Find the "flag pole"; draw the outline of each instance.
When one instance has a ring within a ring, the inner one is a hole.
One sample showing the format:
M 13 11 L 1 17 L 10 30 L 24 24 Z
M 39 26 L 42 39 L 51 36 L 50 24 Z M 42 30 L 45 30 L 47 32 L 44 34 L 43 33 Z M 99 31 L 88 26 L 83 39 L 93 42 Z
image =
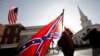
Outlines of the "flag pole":
M 64 26 L 64 12 L 65 10 L 63 8 L 63 15 L 62 26 L 62 33 L 64 29 L 63 30 Z

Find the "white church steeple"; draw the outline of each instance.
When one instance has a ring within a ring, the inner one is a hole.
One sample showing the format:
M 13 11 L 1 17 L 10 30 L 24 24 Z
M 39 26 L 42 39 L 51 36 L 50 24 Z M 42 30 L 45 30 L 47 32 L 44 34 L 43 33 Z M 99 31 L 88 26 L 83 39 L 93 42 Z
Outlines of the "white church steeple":
M 90 19 L 89 21 L 86 15 L 85 17 L 85 15 L 81 10 L 78 5 L 79 14 L 80 13 L 81 25 L 83 28 L 88 27 L 86 26 L 91 26 L 92 24 Z

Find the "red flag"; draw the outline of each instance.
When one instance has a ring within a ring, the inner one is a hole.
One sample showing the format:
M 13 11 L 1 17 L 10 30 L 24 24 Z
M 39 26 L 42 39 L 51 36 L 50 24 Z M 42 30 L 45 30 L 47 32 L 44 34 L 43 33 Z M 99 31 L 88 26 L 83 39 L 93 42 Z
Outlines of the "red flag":
M 11 5 L 9 11 L 8 16 L 8 20 L 9 24 L 15 24 L 17 20 L 17 16 L 18 8 L 14 7 L 16 6 Z
M 62 25 L 63 16 L 64 12 L 61 13 L 61 15 L 58 16 L 56 19 L 51 22 L 49 24 L 43 27 L 42 29 L 41 28 L 39 32 L 37 32 L 35 35 L 32 36 L 28 42 L 27 42 L 19 49 L 19 51 L 22 51 L 20 52 L 23 56 L 44 56 L 47 50 L 49 48 L 50 44 L 54 36 L 58 36 L 59 37 L 60 35 L 59 34 L 61 34 L 62 31 L 61 31 L 62 29 L 60 30 L 59 29 L 62 28 L 62 26 L 60 27 L 60 25 Z M 59 28 L 60 27 L 60 28 Z M 56 34 L 55 34 L 56 33 Z

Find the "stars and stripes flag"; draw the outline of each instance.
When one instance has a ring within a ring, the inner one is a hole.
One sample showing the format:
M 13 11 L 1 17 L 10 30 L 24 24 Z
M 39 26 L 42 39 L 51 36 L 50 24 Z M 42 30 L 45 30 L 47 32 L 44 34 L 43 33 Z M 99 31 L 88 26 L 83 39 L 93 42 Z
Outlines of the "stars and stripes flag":
M 40 31 L 38 32 L 29 39 L 29 41 L 27 41 L 24 45 L 19 48 L 19 52 L 24 56 L 44 56 L 47 50 L 48 49 L 53 38 L 54 37 L 60 37 L 61 35 L 62 29 L 62 25 L 64 12 L 62 12 L 58 17 L 47 25 L 40 29 Z
M 11 5 L 9 9 L 8 18 L 9 25 L 10 24 L 15 24 L 17 20 L 17 18 L 18 8 L 12 5 Z

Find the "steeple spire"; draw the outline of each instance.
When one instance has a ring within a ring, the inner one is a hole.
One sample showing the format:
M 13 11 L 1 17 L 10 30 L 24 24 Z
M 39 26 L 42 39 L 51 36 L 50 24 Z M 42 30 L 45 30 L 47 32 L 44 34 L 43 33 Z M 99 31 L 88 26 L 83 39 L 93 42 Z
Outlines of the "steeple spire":
M 80 6 L 77 6 L 80 14 L 81 26 L 84 28 L 88 26 L 91 26 L 92 25 L 91 20 L 88 20 L 87 16 L 84 15 L 84 14 L 79 7 Z
M 77 4 L 77 6 L 81 17 L 84 17 L 85 16 L 83 12 L 81 10 Z

